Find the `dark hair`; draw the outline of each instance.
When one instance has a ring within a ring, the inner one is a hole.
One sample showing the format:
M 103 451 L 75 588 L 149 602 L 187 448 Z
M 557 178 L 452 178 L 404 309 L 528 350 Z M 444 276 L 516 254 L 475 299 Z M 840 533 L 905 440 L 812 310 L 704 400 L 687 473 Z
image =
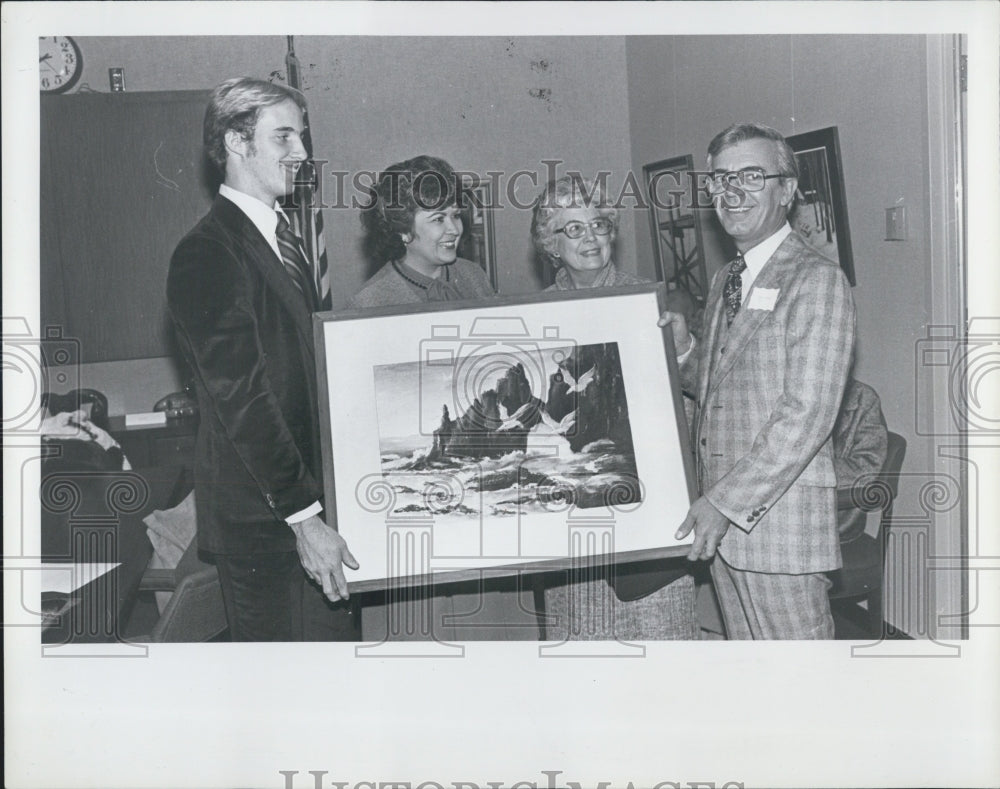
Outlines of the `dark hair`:
M 225 144 L 225 136 L 228 131 L 237 131 L 243 140 L 252 140 L 261 109 L 290 100 L 294 101 L 302 111 L 306 112 L 306 100 L 301 92 L 285 85 L 248 77 L 237 77 L 226 80 L 213 89 L 206 111 L 203 124 L 203 142 L 206 154 L 213 164 L 225 175 L 227 155 Z
M 412 233 L 414 217 L 419 210 L 439 210 L 456 203 L 458 190 L 457 176 L 453 168 L 443 159 L 427 155 L 421 155 L 387 167 L 380 175 L 376 184 L 371 189 L 371 203 L 362 210 L 361 221 L 367 235 L 366 246 L 371 256 L 381 263 L 404 258 L 406 251 L 401 235 Z
M 766 125 L 750 122 L 744 122 L 731 125 L 715 136 L 708 146 L 708 162 L 711 169 L 712 159 L 724 149 L 751 139 L 766 139 L 775 143 L 780 174 L 789 178 L 798 178 L 799 172 L 794 152 L 780 132 Z

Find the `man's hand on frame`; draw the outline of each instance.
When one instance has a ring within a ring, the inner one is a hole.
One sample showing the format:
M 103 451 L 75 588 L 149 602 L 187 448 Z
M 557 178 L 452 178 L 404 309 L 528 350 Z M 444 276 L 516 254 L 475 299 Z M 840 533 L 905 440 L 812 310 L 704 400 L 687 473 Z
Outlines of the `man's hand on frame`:
M 681 357 L 691 349 L 692 339 L 685 316 L 678 312 L 664 311 L 659 318 L 657 325 L 662 328 L 669 325 L 672 331 L 674 342 L 676 356 Z
M 717 549 L 728 529 L 730 523 L 729 519 L 712 505 L 710 501 L 703 496 L 699 498 L 692 504 L 684 521 L 674 537 L 681 540 L 694 530 L 695 537 L 687 558 L 692 561 L 711 559 L 715 554 Z

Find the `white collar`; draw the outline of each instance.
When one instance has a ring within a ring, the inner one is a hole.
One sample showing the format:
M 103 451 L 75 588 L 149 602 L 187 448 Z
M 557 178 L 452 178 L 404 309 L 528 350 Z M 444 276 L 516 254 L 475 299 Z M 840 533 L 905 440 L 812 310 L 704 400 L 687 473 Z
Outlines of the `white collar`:
M 772 255 L 791 232 L 791 228 L 787 220 L 778 230 L 766 239 L 743 254 L 747 269 L 742 278 L 744 295 L 749 288 Z
M 241 209 L 273 247 L 276 232 L 278 212 L 284 213 L 276 202 L 270 207 L 251 195 L 241 192 L 223 183 L 219 188 L 219 195 L 228 199 Z

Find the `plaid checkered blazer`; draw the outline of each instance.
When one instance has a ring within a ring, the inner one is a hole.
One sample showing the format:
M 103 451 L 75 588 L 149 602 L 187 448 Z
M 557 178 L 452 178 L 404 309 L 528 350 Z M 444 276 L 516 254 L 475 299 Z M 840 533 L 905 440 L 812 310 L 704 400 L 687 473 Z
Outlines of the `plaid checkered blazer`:
M 833 570 L 841 565 L 836 519 L 832 433 L 848 376 L 855 333 L 855 309 L 849 284 L 839 266 L 810 249 L 794 231 L 785 239 L 759 273 L 732 324 L 727 329 L 723 296 L 726 266 L 714 276 L 706 307 L 703 340 L 680 368 L 690 390 L 698 393 L 696 444 L 701 491 L 713 505 L 730 519 L 731 524 L 718 552 L 734 568 L 763 572 L 803 573 Z M 772 309 L 754 309 L 753 292 L 760 289 L 778 290 Z

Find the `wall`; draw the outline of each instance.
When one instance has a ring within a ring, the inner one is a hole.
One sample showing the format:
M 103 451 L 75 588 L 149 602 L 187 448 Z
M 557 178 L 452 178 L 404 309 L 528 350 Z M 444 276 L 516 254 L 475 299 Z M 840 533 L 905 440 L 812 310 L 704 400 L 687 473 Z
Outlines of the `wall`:
M 610 186 L 619 188 L 631 163 L 624 37 L 426 38 L 296 37 L 296 53 L 302 65 L 303 89 L 309 101 L 315 157 L 344 172 L 372 171 L 423 152 L 442 156 L 458 169 L 478 172 L 501 171 L 504 188 L 521 169 L 535 174 L 515 179 L 513 195 L 519 205 L 529 204 L 546 181 L 545 159 L 560 159 L 559 174 L 566 169 L 612 171 Z M 242 74 L 285 77 L 285 36 L 256 37 L 90 37 L 78 39 L 85 60 L 81 83 L 106 92 L 108 67 L 123 66 L 128 91 L 208 89 L 226 77 Z M 530 210 L 504 203 L 495 213 L 499 289 L 504 293 L 534 292 L 541 283 L 529 237 Z M 331 208 L 324 215 L 335 309 L 342 306 L 372 272 L 362 254 L 358 210 Z M 100 368 L 113 412 L 146 410 L 166 391 L 146 391 L 134 385 L 139 363 L 121 361 Z M 623 268 L 634 271 L 634 212 L 623 212 L 617 254 Z M 177 378 L 168 359 L 158 363 L 157 384 Z M 97 371 L 84 369 L 84 378 L 95 378 Z M 151 364 L 142 362 L 144 375 Z
M 634 168 L 672 155 L 693 154 L 697 167 L 704 166 L 706 146 L 715 134 L 736 120 L 757 120 L 789 135 L 829 126 L 838 126 L 857 285 L 853 290 L 858 316 L 856 376 L 879 391 L 888 426 L 908 439 L 906 471 L 930 473 L 935 467 L 932 442 L 915 433 L 915 344 L 929 323 L 945 323 L 946 316 L 930 314 L 931 266 L 951 265 L 958 276 L 957 263 L 930 259 L 928 236 L 928 128 L 926 38 L 922 36 L 818 36 L 688 37 L 631 37 L 627 39 L 629 101 Z M 910 231 L 908 241 L 884 241 L 884 210 L 901 200 L 908 207 Z M 719 228 L 712 214 L 704 222 L 709 277 L 728 259 Z M 636 241 L 639 271 L 652 271 L 653 261 L 648 222 L 638 221 Z M 900 500 L 914 504 L 922 478 L 902 482 Z
M 267 75 L 270 70 L 282 69 L 286 42 L 283 36 L 223 37 L 81 37 L 76 39 L 81 49 L 84 65 L 78 89 L 108 92 L 108 68 L 121 66 L 125 69 L 126 89 L 130 92 L 177 90 L 199 90 L 211 87 L 224 77 L 241 74 Z M 153 358 L 81 365 L 80 378 L 82 386 L 99 389 L 108 396 L 110 414 L 148 412 L 162 395 L 182 389 L 180 376 L 171 358 Z
M 314 133 L 315 155 L 348 172 L 376 170 L 423 152 L 441 156 L 458 169 L 479 172 L 502 171 L 507 185 L 519 169 L 536 173 L 537 187 L 527 175 L 514 181 L 517 204 L 530 203 L 546 180 L 543 159 L 560 159 L 569 168 L 589 171 L 597 167 L 610 169 L 620 181 L 630 164 L 624 38 L 398 38 L 314 37 L 295 40 Z M 495 213 L 499 289 L 505 293 L 533 292 L 539 285 L 529 235 L 530 211 L 505 202 Z M 368 267 L 361 253 L 358 211 L 351 209 L 326 211 L 328 239 L 337 297 L 344 300 L 362 285 Z M 629 215 L 620 232 L 619 259 L 632 263 L 634 226 Z

